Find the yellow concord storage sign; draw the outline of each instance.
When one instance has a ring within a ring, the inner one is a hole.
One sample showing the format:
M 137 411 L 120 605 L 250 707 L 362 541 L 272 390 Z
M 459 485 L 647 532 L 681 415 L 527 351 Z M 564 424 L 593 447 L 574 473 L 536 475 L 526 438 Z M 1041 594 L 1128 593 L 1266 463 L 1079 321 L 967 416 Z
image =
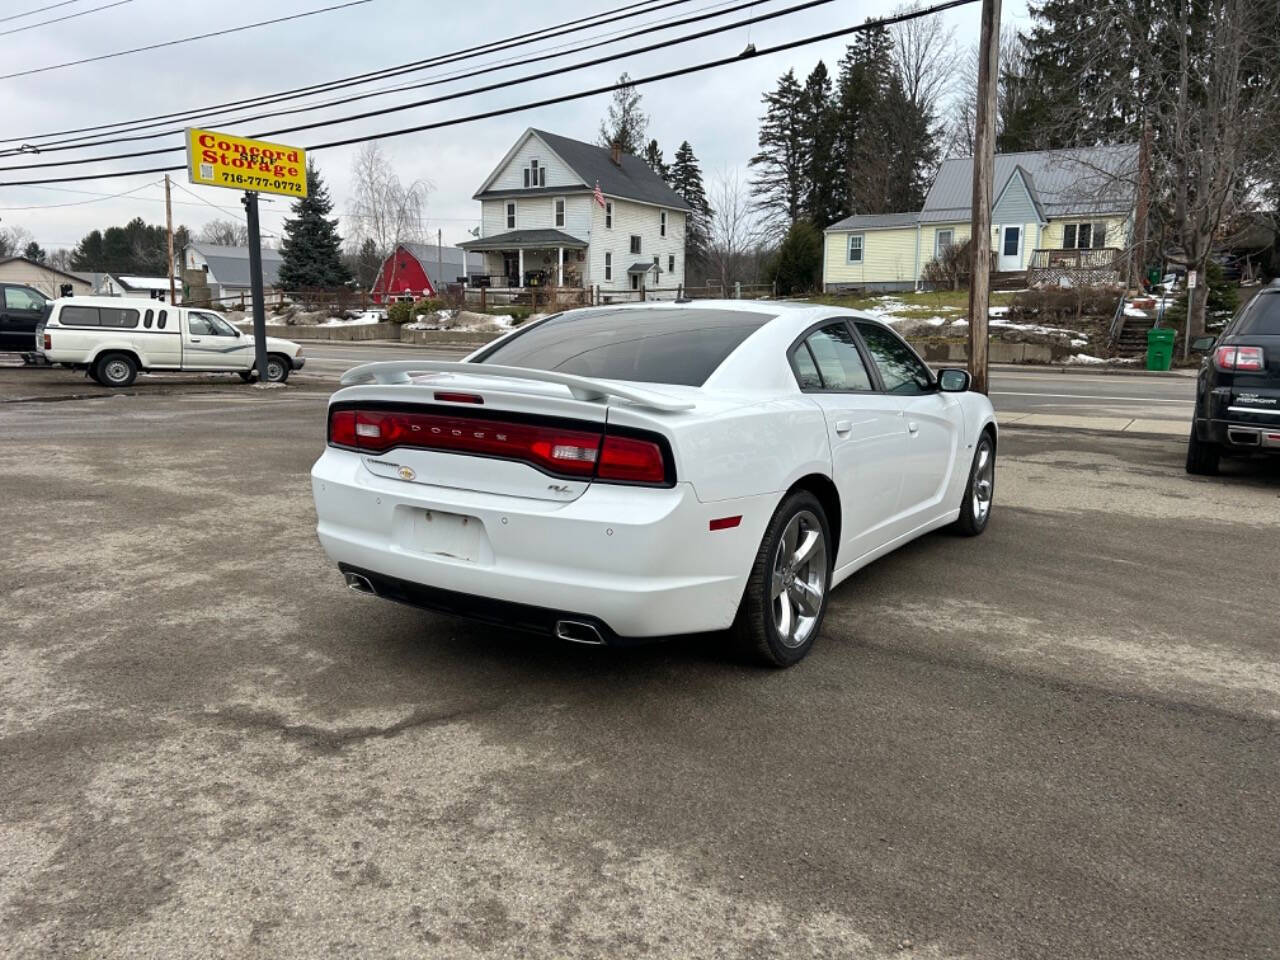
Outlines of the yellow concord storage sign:
M 304 149 L 195 128 L 187 128 L 187 152 L 189 179 L 191 183 L 305 198 L 307 194 L 306 169 L 306 153 Z

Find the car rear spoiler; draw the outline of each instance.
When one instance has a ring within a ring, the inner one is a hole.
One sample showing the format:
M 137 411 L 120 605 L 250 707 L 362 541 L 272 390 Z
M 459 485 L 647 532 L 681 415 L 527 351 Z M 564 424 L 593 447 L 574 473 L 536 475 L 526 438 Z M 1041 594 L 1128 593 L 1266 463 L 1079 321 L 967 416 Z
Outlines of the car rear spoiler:
M 692 401 L 679 399 L 649 388 L 551 371 L 498 365 L 428 360 L 372 362 L 352 368 L 342 375 L 340 382 L 343 387 L 364 384 L 408 384 L 413 382 L 411 373 L 445 373 L 465 376 L 545 382 L 568 387 L 574 398 L 581 400 L 597 400 L 612 397 L 629 401 L 638 405 L 666 412 L 677 412 L 691 409 L 695 406 Z

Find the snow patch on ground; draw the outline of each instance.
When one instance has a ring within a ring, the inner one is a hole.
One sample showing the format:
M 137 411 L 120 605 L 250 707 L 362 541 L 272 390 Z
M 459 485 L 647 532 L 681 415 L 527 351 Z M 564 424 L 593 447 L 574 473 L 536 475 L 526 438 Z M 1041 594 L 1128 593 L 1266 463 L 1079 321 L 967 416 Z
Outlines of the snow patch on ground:
M 386 320 L 385 315 L 379 311 L 365 311 L 353 318 L 344 318 L 332 317 L 320 325 L 325 326 L 341 326 L 375 324 Z

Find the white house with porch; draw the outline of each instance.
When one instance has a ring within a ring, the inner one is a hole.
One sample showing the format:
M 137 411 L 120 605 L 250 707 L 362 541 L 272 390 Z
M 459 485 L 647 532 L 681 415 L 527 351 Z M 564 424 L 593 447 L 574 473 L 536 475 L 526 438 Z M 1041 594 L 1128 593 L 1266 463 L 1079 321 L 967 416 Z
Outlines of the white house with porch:
M 484 254 L 486 272 L 469 277 L 469 284 L 519 288 L 545 286 L 597 288 L 601 295 L 674 297 L 685 282 L 685 228 L 689 206 L 639 157 L 531 128 L 523 133 L 474 195 L 482 204 L 481 237 L 459 244 L 463 249 Z

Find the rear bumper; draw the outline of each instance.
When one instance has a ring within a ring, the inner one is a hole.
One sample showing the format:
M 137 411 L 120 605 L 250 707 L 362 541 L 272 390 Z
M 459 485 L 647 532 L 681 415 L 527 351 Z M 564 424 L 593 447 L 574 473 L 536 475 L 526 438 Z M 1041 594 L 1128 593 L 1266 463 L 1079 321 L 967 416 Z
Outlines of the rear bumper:
M 344 570 L 364 574 L 382 595 L 416 605 L 539 632 L 554 632 L 555 620 L 570 619 L 594 624 L 608 643 L 722 629 L 733 622 L 751 565 L 777 499 L 774 494 L 702 505 L 688 483 L 665 489 L 594 484 L 574 502 L 557 502 L 439 487 L 373 475 L 357 453 L 329 448 L 312 469 L 318 536 L 327 554 Z M 473 561 L 430 551 L 420 532 L 426 510 L 478 519 L 482 529 Z M 742 522 L 735 528 L 710 531 L 710 519 L 741 514 Z
M 1248 423 L 1233 420 L 1197 419 L 1195 423 L 1198 440 L 1218 444 L 1231 451 L 1280 455 L 1280 417 L 1264 417 L 1260 415 L 1251 415 Z M 1272 423 L 1259 422 L 1265 419 L 1276 421 Z

